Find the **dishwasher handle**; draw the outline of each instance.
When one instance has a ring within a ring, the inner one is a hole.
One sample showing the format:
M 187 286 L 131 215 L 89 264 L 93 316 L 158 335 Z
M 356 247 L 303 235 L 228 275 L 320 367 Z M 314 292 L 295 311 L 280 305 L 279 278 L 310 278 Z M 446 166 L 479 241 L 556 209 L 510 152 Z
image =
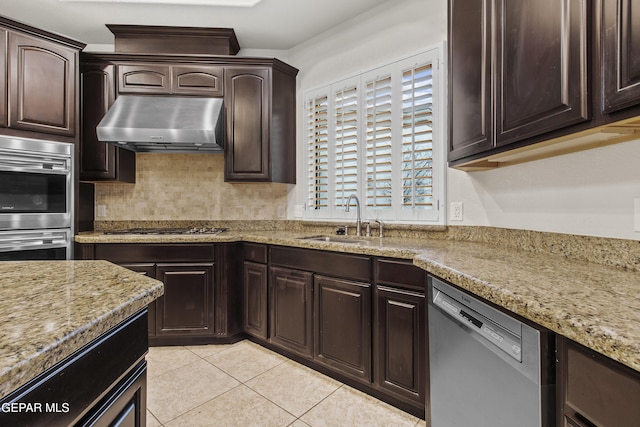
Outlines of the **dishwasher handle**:
M 490 344 L 505 353 L 518 362 L 522 362 L 522 338 L 514 334 L 505 328 L 487 318 L 481 314 L 453 299 L 434 286 L 433 289 L 433 305 L 439 308 L 441 312 L 467 328 L 470 333 L 474 334 L 476 338 Z

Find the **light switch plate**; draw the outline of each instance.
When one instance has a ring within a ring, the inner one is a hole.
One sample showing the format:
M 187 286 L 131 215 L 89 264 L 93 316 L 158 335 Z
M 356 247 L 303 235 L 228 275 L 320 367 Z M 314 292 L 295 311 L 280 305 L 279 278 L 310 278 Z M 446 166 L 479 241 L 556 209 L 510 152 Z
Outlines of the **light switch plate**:
M 98 218 L 102 218 L 106 217 L 106 206 L 102 204 L 100 204 L 96 206 L 96 217 Z
M 298 218 L 302 218 L 303 217 L 303 213 L 304 205 L 295 205 L 294 208 L 294 217 Z
M 634 231 L 636 232 L 640 232 L 640 198 L 635 198 L 634 201 Z
M 452 202 L 450 205 L 450 220 L 453 221 L 462 221 L 463 219 L 463 203 L 461 202 Z

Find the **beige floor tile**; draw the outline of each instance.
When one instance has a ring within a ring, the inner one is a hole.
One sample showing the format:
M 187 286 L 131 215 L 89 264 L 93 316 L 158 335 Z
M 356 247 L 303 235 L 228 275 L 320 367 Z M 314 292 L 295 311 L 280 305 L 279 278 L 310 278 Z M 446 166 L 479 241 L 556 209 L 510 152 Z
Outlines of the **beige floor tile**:
M 205 359 L 241 382 L 245 382 L 285 362 L 287 359 L 280 355 L 248 341 L 244 341 Z
M 247 382 L 246 385 L 294 415 L 299 417 L 339 388 L 341 383 L 292 361 L 288 361 Z
M 354 427 L 359 426 L 374 427 L 379 426 L 414 427 L 419 419 L 409 414 L 380 401 L 348 386 L 342 386 L 340 389 L 324 400 L 300 418 L 312 427 L 339 426 L 347 426 Z
M 197 355 L 202 358 L 206 358 L 216 354 L 240 344 L 241 342 L 230 344 L 219 344 L 199 345 L 185 346 L 185 348 L 191 351 Z
M 149 409 L 162 424 L 178 416 L 239 385 L 237 381 L 211 364 L 202 359 L 195 362 L 148 379 L 147 405 Z
M 416 427 L 426 427 L 426 421 L 421 419 L 419 419 L 416 425 Z
M 295 420 L 295 417 L 244 385 L 240 385 L 226 393 L 188 412 L 166 424 L 166 427 L 177 427 L 181 426 L 188 427 L 253 427 L 285 427 Z
M 161 423 L 155 418 L 151 412 L 147 410 L 146 413 L 146 427 L 161 427 Z
M 289 427 L 310 427 L 310 426 L 299 419 L 298 419 L 292 423 Z
M 150 347 L 146 357 L 147 363 L 147 374 L 149 378 L 161 375 L 171 370 L 176 369 L 194 362 L 200 359 L 197 355 L 183 347 L 179 346 L 172 346 L 168 347 Z

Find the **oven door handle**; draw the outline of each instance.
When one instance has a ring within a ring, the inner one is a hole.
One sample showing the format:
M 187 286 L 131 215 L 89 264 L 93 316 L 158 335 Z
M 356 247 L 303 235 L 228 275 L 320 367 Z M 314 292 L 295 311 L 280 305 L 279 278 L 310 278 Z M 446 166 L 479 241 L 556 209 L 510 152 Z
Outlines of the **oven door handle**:
M 39 249 L 61 248 L 69 246 L 70 236 L 70 232 L 65 230 L 47 231 L 25 231 L 18 232 L 14 231 L 8 232 L 0 232 L 0 252 L 4 252 L 24 250 Z

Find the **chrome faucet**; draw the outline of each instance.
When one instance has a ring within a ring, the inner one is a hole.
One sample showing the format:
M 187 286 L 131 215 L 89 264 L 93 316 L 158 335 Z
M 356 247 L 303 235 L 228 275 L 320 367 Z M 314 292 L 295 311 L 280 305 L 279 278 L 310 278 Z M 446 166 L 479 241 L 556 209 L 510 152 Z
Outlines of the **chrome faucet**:
M 361 223 L 360 204 L 359 200 L 356 194 L 351 194 L 348 199 L 346 205 L 345 212 L 349 212 L 351 210 L 349 209 L 352 198 L 355 199 L 356 203 L 357 210 L 356 223 L 356 236 L 361 236 Z

